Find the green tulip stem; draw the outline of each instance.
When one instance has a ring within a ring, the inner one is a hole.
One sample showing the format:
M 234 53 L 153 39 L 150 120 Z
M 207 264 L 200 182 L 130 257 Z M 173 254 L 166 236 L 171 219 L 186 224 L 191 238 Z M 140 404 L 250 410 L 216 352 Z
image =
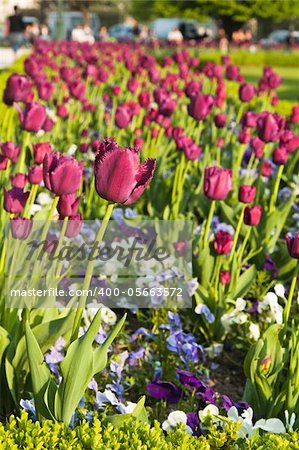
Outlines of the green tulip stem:
M 86 303 L 87 296 L 87 292 L 89 288 L 91 281 L 95 260 L 93 259 L 88 262 L 85 276 L 82 289 L 82 295 L 80 299 L 73 325 L 72 331 L 71 342 L 73 342 L 77 337 L 80 326 L 84 308 Z M 115 204 L 111 203 L 107 205 L 105 214 L 100 227 L 99 228 L 95 239 L 95 243 L 99 246 L 101 243 L 106 230 L 115 205 Z
M 294 270 L 293 278 L 292 279 L 288 297 L 286 305 L 284 309 L 284 318 L 285 328 L 286 326 L 288 321 L 291 308 L 292 301 L 294 294 L 297 281 L 297 277 L 299 272 L 299 263 L 298 261 Z
M 279 188 L 282 175 L 284 169 L 284 165 L 280 165 L 277 172 L 274 187 L 271 196 L 270 200 L 269 209 L 269 214 L 271 214 L 275 209 Z
M 86 208 L 88 212 L 90 212 L 91 206 L 91 204 L 93 197 L 95 189 L 95 178 L 93 174 L 92 177 L 89 193 L 88 191 L 87 203 L 87 207 Z
M 26 153 L 26 149 L 29 144 L 30 138 L 30 133 L 28 132 L 24 132 L 23 137 L 22 147 L 21 150 L 18 163 L 17 170 L 18 173 L 23 173 L 25 164 Z
M 65 217 L 64 217 L 61 230 L 57 247 L 54 254 L 54 258 L 58 256 L 62 246 L 63 241 L 65 234 L 67 228 L 68 222 L 69 217 L 67 216 Z M 63 262 L 64 261 L 59 261 L 58 265 L 58 270 L 57 268 L 56 276 L 59 276 L 60 275 Z M 57 259 L 59 260 L 59 258 Z
M 29 218 L 30 216 L 31 207 L 33 204 L 35 200 L 39 185 L 38 184 L 34 184 L 31 189 L 30 194 L 25 206 L 23 216 L 25 218 Z
M 41 244 L 46 239 L 55 210 L 57 206 L 59 200 L 59 196 L 55 196 L 50 207 L 47 219 L 45 222 L 41 236 L 40 240 Z M 32 272 L 32 277 L 31 279 L 35 277 L 36 272 L 37 274 L 38 265 L 41 269 L 42 265 L 42 260 L 37 257 L 34 263 L 34 264 Z
M 216 201 L 214 200 L 212 200 L 210 206 L 210 208 L 207 220 L 205 226 L 205 230 L 203 239 L 204 243 L 204 246 L 208 241 L 208 236 L 210 229 L 212 220 L 215 210 L 216 205 Z
M 241 246 L 238 252 L 238 258 L 241 262 L 247 243 L 249 239 L 252 227 L 250 226 L 248 226 L 245 237 Z
M 243 223 L 244 211 L 246 207 L 246 204 L 243 204 L 235 232 L 233 243 L 229 259 L 229 262 L 231 262 L 233 258 L 236 248 L 239 236 L 241 229 Z

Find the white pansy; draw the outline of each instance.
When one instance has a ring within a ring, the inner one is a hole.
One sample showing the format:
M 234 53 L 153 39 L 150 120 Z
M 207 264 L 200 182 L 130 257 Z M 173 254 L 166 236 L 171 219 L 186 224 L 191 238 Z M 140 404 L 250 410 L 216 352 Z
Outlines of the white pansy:
M 179 424 L 184 424 L 185 426 L 185 431 L 192 435 L 192 429 L 187 425 L 187 416 L 184 411 L 177 410 L 172 412 L 168 415 L 168 419 L 162 423 L 162 429 L 165 431 L 171 430 L 171 429 L 176 427 Z
M 283 298 L 285 297 L 285 289 L 283 285 L 281 284 L 277 284 L 276 286 L 275 284 L 274 290 L 277 296 Z
M 286 432 L 285 426 L 281 420 L 277 418 L 272 418 L 265 420 L 266 419 L 261 419 L 256 422 L 254 426 L 254 429 L 262 429 L 262 430 L 277 434 Z
M 103 322 L 109 325 L 113 325 L 116 323 L 117 319 L 117 317 L 115 313 L 109 308 L 105 306 L 104 305 L 101 309 L 101 318 Z
M 219 415 L 219 411 L 218 407 L 212 404 L 208 404 L 204 409 L 199 411 L 198 414 L 199 418 L 201 422 L 204 422 L 207 417 L 210 417 Z M 217 420 L 218 422 L 218 419 Z
M 38 138 L 41 137 L 45 134 L 45 131 L 42 129 L 40 130 L 36 133 L 36 135 Z
M 38 204 L 42 205 L 40 206 L 45 206 L 50 204 L 52 202 L 52 198 L 51 198 L 50 194 L 41 192 L 43 193 L 38 194 L 40 195 L 38 195 L 36 200 Z
M 120 403 L 117 409 L 122 414 L 128 414 L 132 413 L 137 405 L 136 403 L 131 402 L 127 402 L 127 404 Z
M 276 294 L 272 292 L 268 292 L 264 298 L 265 305 L 266 304 L 271 305 L 272 303 L 272 305 L 278 302 L 278 299 Z
M 246 305 L 246 301 L 242 298 L 237 298 L 236 303 L 236 309 L 239 311 L 243 311 L 245 309 Z
M 36 204 L 32 204 L 30 208 L 30 213 L 31 215 L 35 215 L 38 212 L 42 210 L 42 209 L 41 205 Z
M 255 341 L 257 341 L 258 340 L 260 336 L 260 332 L 259 325 L 254 323 L 251 323 L 249 327 L 249 331 L 250 333 L 249 337 Z
M 72 144 L 69 148 L 66 153 L 70 156 L 74 155 L 77 149 L 77 145 L 76 144 Z
M 289 431 L 293 431 L 293 427 L 296 420 L 296 414 L 293 412 L 290 417 L 289 412 L 290 411 L 285 410 L 285 415 L 286 429 Z

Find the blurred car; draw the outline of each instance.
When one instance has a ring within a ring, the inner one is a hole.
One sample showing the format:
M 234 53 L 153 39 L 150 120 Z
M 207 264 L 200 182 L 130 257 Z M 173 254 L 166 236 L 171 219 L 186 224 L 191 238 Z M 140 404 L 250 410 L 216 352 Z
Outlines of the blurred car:
M 178 28 L 181 32 L 185 40 L 201 40 L 213 34 L 205 27 L 201 26 L 197 21 L 178 18 L 159 18 L 150 23 L 149 27 L 153 35 L 157 38 L 162 40 L 166 40 L 169 34 L 174 28 Z M 200 31 L 201 28 L 204 31 Z
M 283 44 L 286 44 L 289 34 L 289 30 L 285 29 L 280 29 L 282 30 L 276 30 L 270 33 L 268 37 L 260 40 L 260 43 L 262 47 L 267 48 Z M 296 44 L 299 44 L 299 32 L 295 30 L 292 34 L 292 36 Z
M 62 16 L 63 26 L 63 38 L 70 40 L 72 31 L 76 26 L 84 24 L 84 16 L 82 12 L 78 11 L 65 11 Z M 50 31 L 51 36 L 55 39 L 57 36 L 59 17 L 59 13 L 55 11 L 48 14 L 47 21 Z M 89 16 L 89 25 L 92 31 L 94 36 L 97 36 L 98 31 L 100 27 L 100 20 L 98 14 L 92 12 Z
M 134 40 L 135 36 L 134 31 L 134 27 L 131 25 L 123 23 L 119 23 L 121 24 L 116 24 L 110 27 L 108 30 L 109 35 L 115 39 L 119 41 L 129 41 Z M 140 33 L 141 27 L 139 24 L 138 28 Z

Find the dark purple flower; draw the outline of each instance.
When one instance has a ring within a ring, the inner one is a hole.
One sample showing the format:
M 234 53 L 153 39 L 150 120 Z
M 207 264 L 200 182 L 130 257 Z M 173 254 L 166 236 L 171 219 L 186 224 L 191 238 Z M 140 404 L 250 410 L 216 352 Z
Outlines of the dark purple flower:
M 173 404 L 177 403 L 180 399 L 182 392 L 180 388 L 176 384 L 172 382 L 168 382 L 160 380 L 154 380 L 146 386 L 146 388 L 148 393 L 154 398 L 158 400 L 167 400 L 168 404 Z

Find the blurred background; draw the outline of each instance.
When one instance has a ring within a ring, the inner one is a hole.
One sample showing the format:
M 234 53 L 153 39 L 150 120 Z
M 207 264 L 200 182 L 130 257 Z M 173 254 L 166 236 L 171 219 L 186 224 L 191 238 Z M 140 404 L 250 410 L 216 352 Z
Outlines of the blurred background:
M 71 39 L 73 30 L 81 26 L 89 26 L 94 39 L 108 38 L 120 40 L 135 40 L 139 38 L 145 41 L 151 37 L 163 40 L 171 40 L 171 32 L 179 30 L 184 40 L 191 41 L 204 41 L 206 45 L 215 46 L 223 37 L 227 38 L 231 45 L 245 46 L 253 43 L 263 48 L 286 46 L 291 37 L 292 46 L 299 46 L 298 18 L 299 14 L 299 2 L 295 0 L 184 0 L 177 1 L 171 0 L 17 0 L 1 0 L 0 37 L 2 45 L 9 45 L 9 18 L 15 14 L 14 7 L 17 6 L 23 19 L 25 37 L 39 34 L 43 25 L 48 28 L 49 37 L 54 39 L 58 38 Z

